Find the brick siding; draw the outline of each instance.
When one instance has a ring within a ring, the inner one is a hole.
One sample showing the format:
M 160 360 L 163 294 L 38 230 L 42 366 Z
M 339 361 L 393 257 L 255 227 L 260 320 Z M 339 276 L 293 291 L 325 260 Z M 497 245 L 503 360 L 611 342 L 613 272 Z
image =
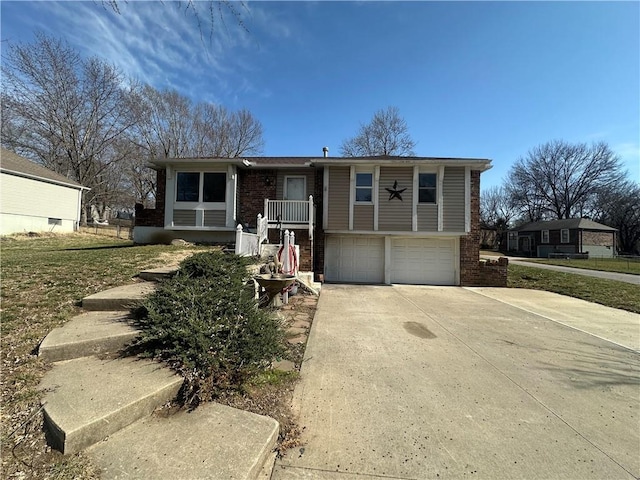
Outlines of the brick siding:
M 314 246 L 313 271 L 318 275 L 322 275 L 324 271 L 324 266 L 325 238 L 323 227 L 323 169 L 319 167 L 316 171 L 313 197 L 316 208 L 316 212 L 314 240 Z
M 237 193 L 238 197 L 237 201 L 238 207 L 238 221 L 247 224 L 252 228 L 257 228 L 257 214 L 264 214 L 264 199 L 276 199 L 276 188 L 277 172 L 274 170 L 252 170 L 248 170 L 240 170 Z
M 606 246 L 613 246 L 613 232 L 600 232 L 582 231 L 582 245 Z
M 471 170 L 471 210 L 470 208 L 471 219 L 470 232 L 460 239 L 460 284 L 463 286 L 474 286 L 480 283 L 479 249 L 480 239 L 480 204 L 479 200 L 480 194 L 480 171 Z

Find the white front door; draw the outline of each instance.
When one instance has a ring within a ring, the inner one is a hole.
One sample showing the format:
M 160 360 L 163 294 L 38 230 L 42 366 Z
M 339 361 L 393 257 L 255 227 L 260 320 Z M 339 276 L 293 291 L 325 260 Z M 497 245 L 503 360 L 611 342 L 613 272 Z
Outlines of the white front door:
M 306 200 L 306 177 L 302 176 L 286 176 L 284 184 L 284 200 Z

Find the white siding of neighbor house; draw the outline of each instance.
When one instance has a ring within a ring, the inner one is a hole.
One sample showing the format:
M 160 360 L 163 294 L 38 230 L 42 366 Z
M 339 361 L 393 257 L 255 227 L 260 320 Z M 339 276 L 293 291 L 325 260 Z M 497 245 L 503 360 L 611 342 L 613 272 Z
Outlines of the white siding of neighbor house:
M 0 194 L 0 211 L 1 217 L 0 234 L 4 235 L 14 233 L 33 231 L 73 232 L 78 219 L 81 196 L 78 189 L 44 182 L 5 173 L 1 173 L 0 177 L 1 181 Z M 60 225 L 50 224 L 49 218 L 62 220 Z

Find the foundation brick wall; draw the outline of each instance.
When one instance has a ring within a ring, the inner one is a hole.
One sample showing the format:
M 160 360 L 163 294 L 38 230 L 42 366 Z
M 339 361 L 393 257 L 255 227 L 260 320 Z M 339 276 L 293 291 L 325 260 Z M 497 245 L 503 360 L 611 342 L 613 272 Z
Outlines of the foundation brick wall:
M 323 169 L 319 167 L 316 171 L 315 180 L 314 191 L 313 195 L 314 199 L 316 216 L 315 221 L 313 271 L 318 275 L 324 273 L 324 252 L 325 238 L 323 227 Z
M 152 209 L 146 208 L 141 204 L 136 204 L 135 208 L 134 226 L 157 227 L 164 227 L 166 184 L 166 170 L 158 170 L 156 173 L 156 182 L 157 188 L 155 204 L 155 208 Z
M 295 237 L 295 244 L 299 246 L 300 258 L 300 262 L 298 267 L 299 271 L 303 271 L 305 272 L 312 271 L 311 243 L 309 237 L 309 232 L 306 230 L 293 230 Z M 275 229 L 270 229 L 268 235 L 269 244 L 280 244 L 279 231 Z
M 503 287 L 507 287 L 508 259 L 505 257 L 501 257 L 497 260 L 479 261 L 479 272 L 477 282 L 474 286 L 482 286 Z

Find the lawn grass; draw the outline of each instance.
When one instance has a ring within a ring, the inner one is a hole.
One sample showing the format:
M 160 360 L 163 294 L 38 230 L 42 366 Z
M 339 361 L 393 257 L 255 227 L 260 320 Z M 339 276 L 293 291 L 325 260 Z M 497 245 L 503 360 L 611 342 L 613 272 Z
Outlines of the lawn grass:
M 0 440 L 2 447 L 2 478 L 43 479 L 89 479 L 98 478 L 95 470 L 82 454 L 64 457 L 47 446 L 42 431 L 41 395 L 37 387 L 48 366 L 37 358 L 37 347 L 44 337 L 54 328 L 62 325 L 79 311 L 78 305 L 83 297 L 112 287 L 135 282 L 134 275 L 144 269 L 167 265 L 203 247 L 157 245 L 151 246 L 135 246 L 131 241 L 86 234 L 74 234 L 62 236 L 48 235 L 33 237 L 0 237 L 2 322 L 1 350 L 2 354 Z
M 588 259 L 525 259 L 528 261 L 539 263 L 577 268 L 588 269 L 602 271 L 621 273 L 640 275 L 640 259 L 610 258 L 590 258 Z
M 508 287 L 544 290 L 578 298 L 611 307 L 626 310 L 631 312 L 640 313 L 640 289 L 637 285 L 621 282 L 574 274 L 548 270 L 514 264 L 510 264 L 508 268 Z

